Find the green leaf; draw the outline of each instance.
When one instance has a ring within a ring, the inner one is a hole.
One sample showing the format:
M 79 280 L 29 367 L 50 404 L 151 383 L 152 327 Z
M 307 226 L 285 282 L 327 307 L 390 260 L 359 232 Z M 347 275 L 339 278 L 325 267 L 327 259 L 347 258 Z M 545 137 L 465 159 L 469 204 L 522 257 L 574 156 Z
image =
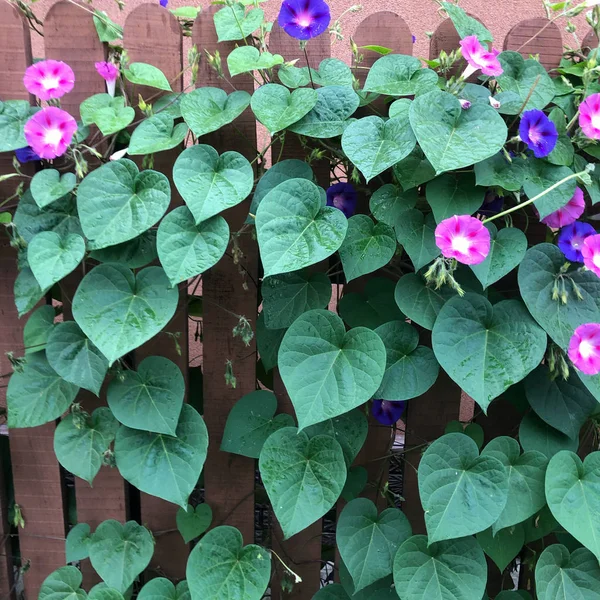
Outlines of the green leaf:
M 593 452 L 586 457 L 584 463 L 574 452 L 562 451 L 551 458 L 547 471 L 545 485 L 547 502 L 555 518 L 572 536 L 580 542 L 598 558 L 600 554 L 600 497 L 598 493 L 598 488 L 600 476 L 600 452 Z
M 361 276 L 375 271 L 388 264 L 394 255 L 397 246 L 393 228 L 383 223 L 374 223 L 372 219 L 366 215 L 355 215 L 348 220 L 348 228 L 346 236 L 339 250 L 340 259 L 348 282 Z
M 404 191 L 416 188 L 420 185 L 433 179 L 436 174 L 435 170 L 419 146 L 416 146 L 409 156 L 408 156 L 393 167 L 394 176 Z
M 137 269 L 145 266 L 155 261 L 158 257 L 156 245 L 157 232 L 154 230 L 148 230 L 137 237 L 133 239 L 123 243 L 97 250 L 92 251 L 89 256 L 93 259 L 103 263 L 117 262 L 131 269 Z
M 387 357 L 385 373 L 380 387 L 374 395 L 376 398 L 393 401 L 398 400 L 406 400 L 420 396 L 426 392 L 435 382 L 439 373 L 439 366 L 431 349 L 424 346 L 419 346 L 419 333 L 415 328 L 403 321 L 391 321 L 377 328 L 375 332 L 381 337 L 386 349 Z
M 517 157 L 512 158 L 512 162 L 508 162 L 502 153 L 498 153 L 485 160 L 475 164 L 476 185 L 487 187 L 500 187 L 509 191 L 518 191 L 522 188 L 525 177 L 527 162 Z
M 173 169 L 173 177 L 175 185 L 192 213 L 197 224 L 219 214 L 223 211 L 239 204 L 251 193 L 254 181 L 254 176 L 252 167 L 247 159 L 237 152 L 231 151 L 226 152 L 221 155 L 212 147 L 204 144 L 189 147 L 181 153 L 175 162 Z
M 291 93 L 286 87 L 276 84 L 266 84 L 257 89 L 252 97 L 251 104 L 252 109 L 258 119 L 269 131 L 272 135 L 288 127 L 303 118 L 316 104 L 318 97 L 317 92 L 311 88 L 304 88 L 296 90 Z
M 23 331 L 24 346 L 26 355 L 44 350 L 49 337 L 54 327 L 54 321 L 56 314 L 54 307 L 50 305 L 43 305 L 34 311 L 28 319 Z
M 428 183 L 426 189 L 427 201 L 432 208 L 436 224 L 454 215 L 472 215 L 483 205 L 486 189 L 475 185 L 475 179 L 471 173 L 462 173 L 460 174 L 445 174 Z
M 409 155 L 415 146 L 416 140 L 408 121 L 408 115 L 390 118 L 386 121 L 377 116 L 368 116 L 355 121 L 346 128 L 342 136 L 342 149 L 355 166 L 361 171 L 367 182 Z
M 259 458 L 262 447 L 269 436 L 283 427 L 295 427 L 293 416 L 286 414 L 275 415 L 277 408 L 277 399 L 272 392 L 264 390 L 258 390 L 245 395 L 236 403 L 229 413 L 225 427 L 221 444 L 221 451 L 238 454 L 252 458 Z
M 24 127 L 29 118 L 39 110 L 37 107 L 32 108 L 28 100 L 6 100 L 0 102 L 0 152 L 10 152 L 28 145 L 23 133 Z
M 347 219 L 341 211 L 333 207 L 324 206 L 320 188 L 308 180 L 302 179 L 291 179 L 280 184 L 263 198 L 257 210 L 256 223 L 258 241 L 265 277 L 297 270 L 324 260 L 340 248 L 345 236 L 347 228 Z
M 206 458 L 208 442 L 208 434 L 203 419 L 190 405 L 184 403 L 176 430 L 176 437 L 133 429 L 123 426 L 118 431 L 115 442 L 115 455 L 117 466 L 122 476 L 141 491 L 187 508 L 188 499 L 198 480 Z
M 191 598 L 187 582 L 186 580 L 180 581 L 176 586 L 166 578 L 160 577 L 152 579 L 145 584 L 139 592 L 137 598 L 140 600 L 190 600 Z
M 202 273 L 217 263 L 225 253 L 229 240 L 229 226 L 222 216 L 215 216 L 201 222 L 197 226 L 193 215 L 187 207 L 181 206 L 168 213 L 158 226 L 157 243 L 158 255 L 162 265 L 173 286 L 179 283 Z
M 548 459 L 542 453 L 535 451 L 526 452 L 521 455 L 519 444 L 515 439 L 505 436 L 500 436 L 490 441 L 482 452 L 482 456 L 491 456 L 499 460 L 505 466 L 508 476 L 508 500 L 501 514 L 493 526 L 494 535 L 500 530 L 511 527 L 528 519 L 542 509 L 545 504 L 544 481 Z
M 201 11 L 201 7 L 187 6 L 183 6 L 168 10 L 175 16 L 179 18 L 186 19 L 195 20 L 198 15 Z
M 402 216 L 397 222 L 395 228 L 398 242 L 402 245 L 409 256 L 414 266 L 415 270 L 419 270 L 440 255 L 440 250 L 437 246 L 435 240 L 435 220 L 433 214 L 429 213 L 426 217 L 419 209 L 411 209 L 404 212 Z
M 394 557 L 400 545 L 412 535 L 412 529 L 405 515 L 398 508 L 389 508 L 378 514 L 377 508 L 373 502 L 365 498 L 358 498 L 345 506 L 339 517 L 336 532 L 336 538 L 340 554 L 352 577 L 355 591 L 359 591 L 392 573 Z
M 92 587 L 89 592 L 88 596 L 88 600 L 124 600 L 124 594 L 115 589 L 108 586 L 103 582 L 101 582 Z M 131 591 L 131 587 L 125 594 L 130 598 Z
M 38 600 L 86 600 L 87 595 L 85 591 L 81 589 L 82 578 L 82 574 L 76 567 L 70 566 L 65 566 L 56 570 L 47 577 L 42 584 L 39 593 Z
M 576 451 L 580 441 L 572 439 L 550 426 L 543 421 L 534 413 L 530 411 L 522 420 L 519 429 L 519 440 L 522 446 L 525 451 L 537 451 L 543 454 L 549 459 L 562 450 L 569 450 Z
M 413 189 L 403 192 L 401 187 L 393 184 L 386 184 L 375 191 L 371 197 L 369 203 L 369 208 L 373 215 L 377 220 L 394 228 L 404 218 L 406 211 L 414 208 L 417 201 L 417 191 Z
M 346 599 L 357 600 L 396 600 L 398 595 L 395 589 L 392 574 L 386 577 L 357 592 L 355 592 L 352 578 L 344 562 L 340 560 L 340 578 L 341 584 L 346 595 Z
M 492 400 L 529 374 L 542 361 L 548 340 L 545 333 L 535 322 L 520 301 L 514 300 L 504 300 L 492 306 L 488 300 L 480 295 L 470 293 L 462 297 L 450 299 L 442 308 L 435 323 L 432 334 L 432 344 L 437 360 L 454 381 L 480 405 L 485 413 Z
M 368 472 L 364 467 L 360 466 L 350 467 L 348 471 L 346 482 L 341 494 L 342 499 L 348 502 L 357 498 L 366 487 L 368 480 Z
M 419 491 L 422 504 L 425 511 L 425 521 L 430 543 L 471 535 L 487 529 L 497 520 L 506 505 L 508 490 L 508 474 L 502 463 L 496 458 L 486 455 L 479 456 L 477 444 L 469 437 L 460 433 L 450 433 L 439 438 L 429 446 L 422 458 L 418 469 Z
M 233 121 L 242 114 L 251 103 L 251 95 L 245 91 L 235 91 L 228 96 L 226 92 L 220 88 L 202 87 L 184 95 L 181 104 L 181 112 L 184 119 L 194 134 L 199 137 L 217 130 Z
M 567 167 L 552 165 L 540 159 L 529 159 L 525 173 L 525 179 L 523 183 L 524 192 L 529 198 L 533 198 L 544 191 L 565 178 L 573 174 L 573 171 Z M 575 191 L 576 183 L 575 179 L 571 179 L 560 186 L 534 202 L 534 204 L 540 214 L 540 218 L 543 218 L 567 204 L 572 197 Z
M 349 119 L 359 106 L 359 97 L 351 87 L 345 86 L 329 86 L 316 89 L 318 97 L 315 107 L 300 120 L 292 125 L 287 129 L 298 134 L 318 138 L 330 138 L 342 135 L 347 125 Z
M 188 132 L 188 126 L 184 123 L 175 124 L 174 117 L 167 112 L 160 112 L 144 120 L 136 127 L 131 136 L 128 148 L 128 155 L 138 155 L 151 154 L 171 149 L 180 145 L 184 140 Z
M 31 181 L 30 188 L 30 192 L 34 200 L 39 207 L 43 208 L 71 192 L 75 188 L 76 182 L 76 177 L 74 173 L 64 173 L 62 176 L 56 169 L 45 169 L 36 173 Z
M 186 544 L 198 537 L 208 529 L 212 521 L 212 510 L 208 504 L 204 503 L 195 507 L 188 504 L 186 510 L 182 507 L 178 509 L 176 516 L 176 521 L 177 527 Z
M 124 76 L 126 80 L 133 84 L 147 86 L 158 89 L 171 92 L 172 88 L 164 73 L 158 68 L 150 64 L 139 62 L 128 63 L 127 67 L 124 71 Z
M 80 108 L 82 123 L 85 125 L 97 125 L 103 135 L 108 136 L 117 133 L 132 123 L 135 117 L 135 110 L 130 106 L 126 106 L 124 96 L 119 96 L 113 97 L 106 93 L 101 93 L 90 97 L 83 101 Z
M 20 318 L 22 316 L 30 310 L 41 300 L 47 289 L 42 290 L 39 285 L 30 268 L 26 267 L 21 270 L 15 280 L 13 289 L 15 304 Z
M 170 184 L 166 176 L 156 171 L 151 170 L 139 171 L 135 163 L 127 159 L 107 163 L 97 169 L 90 172 L 79 185 L 77 197 L 77 206 L 82 227 L 91 249 L 98 249 L 116 245 L 135 238 L 157 223 L 169 207 L 171 196 Z
M 536 589 L 539 600 L 598 600 L 600 596 L 598 592 L 600 585 L 600 569 L 597 558 L 585 548 L 576 549 L 571 555 L 565 546 L 555 544 L 548 547 L 542 552 L 536 565 L 535 574 Z
M 108 369 L 108 362 L 104 356 L 98 349 L 84 334 L 75 321 L 67 321 L 56 324 L 49 336 L 46 349 L 47 359 L 52 368 L 66 381 L 90 391 L 99 396 L 100 390 Z
M 300 429 L 347 412 L 370 399 L 381 383 L 385 367 L 385 347 L 377 334 L 365 327 L 358 327 L 346 332 L 342 319 L 327 310 L 312 310 L 300 316 L 287 331 L 279 350 L 279 367 L 282 378 L 295 409 Z
M 487 223 L 485 227 L 489 230 L 491 241 L 490 250 L 485 260 L 479 264 L 470 266 L 472 271 L 485 289 L 505 276 L 520 264 L 527 250 L 527 237 L 520 229 L 513 227 L 507 227 L 498 231 L 494 223 Z
M 411 56 L 395 54 L 380 57 L 370 69 L 364 86 L 363 91 L 394 96 L 411 96 L 416 95 L 436 86 L 438 78 L 436 73 L 429 69 L 421 67 L 421 63 L 419 59 Z
M 331 283 L 326 274 L 317 272 L 298 271 L 291 273 L 280 274 L 264 279 L 262 288 L 263 304 L 263 312 L 266 326 L 271 329 L 280 329 L 289 327 L 297 317 L 310 310 L 327 307 L 330 301 L 332 292 Z
M 83 560 L 89 557 L 88 545 L 90 540 L 91 530 L 89 524 L 85 523 L 79 523 L 70 529 L 66 539 L 66 562 L 69 563 Z
M 268 550 L 256 545 L 248 545 L 244 547 L 241 533 L 235 527 L 221 526 L 210 531 L 196 544 L 189 557 L 187 564 L 186 575 L 193 600 L 221 600 L 225 598 L 234 598 L 238 600 L 260 600 L 267 588 L 271 574 L 271 558 Z
M 404 542 L 398 551 L 394 561 L 394 581 L 396 590 L 402 590 L 402 600 L 472 600 L 480 599 L 484 595 L 487 578 L 487 567 L 484 553 L 475 539 L 471 537 L 432 544 L 425 535 L 416 535 Z
M 468 15 L 462 8 L 455 4 L 448 2 L 442 2 L 442 6 L 452 21 L 460 38 L 463 39 L 469 36 L 475 35 L 482 44 L 494 42 L 491 32 L 480 22 L 476 19 Z
M 525 535 L 523 526 L 519 524 L 512 527 L 500 530 L 495 533 L 493 533 L 491 528 L 477 534 L 477 540 L 484 551 L 493 561 L 501 572 L 504 572 L 508 566 L 518 555 L 523 547 Z
M 523 523 L 525 530 L 525 543 L 527 544 L 541 539 L 552 533 L 560 528 L 559 524 L 554 518 L 548 506 L 546 504 L 544 508 L 531 518 Z
M 261 312 L 258 317 L 256 325 L 256 340 L 258 353 L 261 358 L 265 370 L 269 371 L 278 364 L 278 353 L 281 343 L 286 332 L 286 328 L 276 329 L 270 329 L 265 326 L 265 313 Z
M 272 434 L 265 443 L 260 453 L 259 466 L 261 477 L 277 518 L 283 531 L 286 540 L 319 519 L 331 509 L 341 494 L 346 478 L 346 466 L 341 445 L 331 436 L 320 435 L 309 439 L 308 435 L 291 427 L 286 427 Z
M 111 20 L 105 11 L 94 9 L 93 20 L 100 42 L 108 43 L 118 39 L 123 39 L 123 28 Z
M 346 592 L 342 585 L 337 583 L 333 583 L 320 588 L 317 592 L 313 597 L 312 600 L 350 600 L 351 596 Z
M 563 111 L 556 106 L 549 114 L 549 118 L 556 126 L 557 131 L 559 135 L 555 147 L 546 158 L 548 162 L 557 165 L 572 166 L 574 157 L 574 147 L 568 134 L 566 128 L 568 119 Z
M 230 76 L 232 77 L 239 74 L 250 72 L 257 70 L 270 69 L 283 63 L 285 59 L 281 55 L 268 52 L 261 52 L 253 46 L 240 46 L 232 50 L 227 56 L 227 63 Z
M 128 352 L 138 347 L 159 333 L 171 319 L 177 307 L 179 294 L 177 289 L 170 288 L 168 280 L 163 270 L 158 267 L 147 267 L 134 275 L 131 270 L 118 264 L 101 264 L 90 271 L 82 280 L 74 296 L 72 307 L 73 317 L 86 335 L 107 358 L 110 364 Z
M 14 372 L 9 381 L 7 391 L 8 423 L 10 428 L 34 427 L 57 419 L 68 409 L 78 393 L 78 387 L 63 380 L 51 367 L 47 360 L 44 352 L 37 352 L 28 355 L 22 371 Z
M 150 532 L 144 527 L 133 521 L 123 524 L 111 519 L 101 523 L 92 535 L 88 546 L 90 559 L 93 567 L 108 586 L 117 590 L 124 594 L 140 573 L 147 567 L 154 552 L 154 544 Z
M 458 98 L 446 92 L 434 91 L 416 97 L 410 108 L 410 122 L 420 146 L 438 174 L 448 171 L 455 170 L 475 164 L 496 154 L 501 150 L 507 138 L 507 127 L 501 116 L 490 105 L 474 103 L 468 111 L 462 109 Z
M 241 40 L 247 37 L 260 27 L 264 19 L 264 13 L 263 9 L 253 8 L 245 15 L 245 8 L 239 4 L 235 4 L 222 8 L 214 16 L 214 22 L 219 42 L 228 41 Z
M 353 77 L 351 69 L 344 61 L 333 58 L 327 58 L 320 62 L 319 69 L 310 68 L 310 73 L 308 67 L 300 67 L 282 65 L 278 71 L 279 80 L 286 86 L 290 88 L 295 88 L 307 86 L 311 83 L 311 74 L 313 83 L 320 86 L 353 86 Z
M 57 233 L 48 231 L 37 234 L 29 243 L 27 247 L 27 258 L 31 269 L 39 284 L 41 289 L 48 289 L 61 280 L 74 270 L 82 260 L 85 254 L 86 248 L 84 239 L 79 235 L 74 233 L 62 238 Z
M 83 416 L 77 416 L 70 414 L 63 418 L 56 428 L 54 438 L 54 451 L 59 462 L 65 469 L 91 484 L 99 471 L 103 463 L 104 454 L 113 440 L 119 425 L 108 407 L 99 407 L 84 421 Z

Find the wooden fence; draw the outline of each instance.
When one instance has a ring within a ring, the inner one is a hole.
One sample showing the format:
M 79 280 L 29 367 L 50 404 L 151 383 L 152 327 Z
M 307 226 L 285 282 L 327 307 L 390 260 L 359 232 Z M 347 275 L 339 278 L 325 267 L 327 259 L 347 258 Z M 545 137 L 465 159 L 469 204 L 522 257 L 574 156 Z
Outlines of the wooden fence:
M 132 489 L 114 468 L 103 467 L 91 487 L 85 481 L 71 478 L 57 463 L 53 449 L 54 422 L 34 429 L 11 430 L 9 439 L 14 500 L 23 515 L 25 526 L 18 530 L 8 524 L 7 486 L 0 480 L 0 540 L 0 596 L 5 598 L 15 591 L 14 579 L 15 549 L 20 553 L 20 565 L 30 564 L 23 578 L 26 598 L 35 599 L 41 583 L 50 572 L 65 564 L 65 535 L 72 522 L 72 500 L 74 496 L 77 521 L 89 523 L 92 529 L 105 519 L 138 520 L 153 532 L 156 542 L 155 554 L 145 578 L 161 574 L 176 580 L 184 578 L 188 548 L 175 528 L 176 506 Z M 255 536 L 255 460 L 218 451 L 223 430 L 230 409 L 241 396 L 257 388 L 255 341 L 248 347 L 231 333 L 237 321 L 231 314 L 244 315 L 255 324 L 258 307 L 256 282 L 260 274 L 257 247 L 248 235 L 242 246 L 245 277 L 240 276 L 240 267 L 227 256 L 203 276 L 202 293 L 204 298 L 202 364 L 203 380 L 199 376 L 199 367 L 189 369 L 187 297 L 182 297 L 180 309 L 169 326 L 172 333 L 180 332 L 181 355 L 163 334 L 135 351 L 135 363 L 152 354 L 164 355 L 176 362 L 188 379 L 188 401 L 196 401 L 202 393 L 205 419 L 210 435 L 209 453 L 204 470 L 204 500 L 214 509 L 213 525 L 226 523 L 239 528 L 248 544 Z M 63 99 L 62 106 L 76 116 L 80 101 L 105 89 L 93 63 L 106 59 L 107 48 L 99 42 L 88 6 L 60 0 L 50 8 L 44 23 L 45 58 L 67 61 L 76 74 L 76 89 Z M 186 64 L 180 25 L 171 13 L 154 2 L 137 7 L 126 18 L 123 43 L 131 61 L 151 62 L 165 73 L 175 91 L 183 90 L 182 72 Z M 22 84 L 23 71 L 32 61 L 29 31 L 19 12 L 7 2 L 0 2 L 0 99 L 30 99 Z M 459 418 L 461 392 L 444 374 L 426 395 L 409 403 L 405 444 L 413 447 L 442 434 L 448 421 Z M 290 596 L 309 600 L 320 587 L 322 562 L 321 521 L 282 545 L 276 528 L 271 539 L 304 580 Z M 11 372 L 5 352 L 22 353 L 24 319 L 18 319 L 11 289 L 17 272 L 15 254 L 3 233 L 0 254 L 0 372 Z M 539 17 L 516 24 L 503 43 L 504 49 L 518 50 L 525 55 L 538 55 L 547 69 L 558 65 L 562 51 L 561 32 L 555 24 Z M 392 48 L 396 53 L 413 54 L 411 32 L 400 14 L 381 12 L 366 17 L 352 35 L 358 46 L 376 44 Z M 256 146 L 257 131 L 252 112 L 246 112 L 233 126 L 222 129 L 208 141 L 220 151 L 235 149 L 250 156 L 251 152 L 241 141 L 240 132 Z M 371 424 L 367 443 L 356 463 L 368 466 L 370 478 L 381 477 L 381 461 L 373 460 L 386 454 L 390 444 L 389 430 Z M 212 17 L 213 8 L 201 13 L 194 25 L 192 39 L 201 53 L 218 49 L 224 61 L 233 44 L 217 43 Z M 419 502 L 415 469 L 407 467 L 404 473 L 402 506 L 417 533 L 424 532 L 422 508 Z M 449 19 L 441 23 L 431 39 L 431 56 L 458 48 L 459 39 Z M 298 44 L 275 26 L 271 36 L 271 51 L 295 59 Z M 330 42 L 326 35 L 309 42 L 308 50 L 312 65 L 331 55 Z M 506 408 L 495 402 L 488 418 L 477 420 L 491 434 L 501 418 L 506 422 Z M 232 231 L 239 229 L 248 212 L 248 202 L 225 212 Z M 225 86 L 202 59 L 197 85 Z M 154 167 L 170 176 L 176 151 L 158 153 Z M 273 384 L 282 411 L 291 412 L 292 406 L 276 373 Z M 235 390 L 225 385 L 224 372 L 226 359 L 232 359 L 238 384 Z M 81 390 L 79 400 L 89 412 L 106 401 Z M 304 157 L 300 144 L 287 143 L 280 158 Z M 98 581 L 87 560 L 82 565 L 85 587 Z M 330 175 L 328 164 L 316 168 L 320 185 L 327 188 Z M 11 170 L 12 155 L 0 155 L 0 174 Z M 254 89 L 252 77 L 237 77 L 238 89 Z M 372 64 L 379 55 L 366 50 L 363 66 Z M 0 185 L 0 194 L 15 185 L 10 181 Z M 366 283 L 363 278 L 351 286 L 355 291 Z M 273 598 L 283 596 L 274 581 Z M 182 202 L 173 186 L 173 204 Z M 0 479 L 11 477 L 6 464 Z M 417 466 L 419 456 L 411 456 L 410 465 Z M 362 79 L 364 70 L 355 71 Z

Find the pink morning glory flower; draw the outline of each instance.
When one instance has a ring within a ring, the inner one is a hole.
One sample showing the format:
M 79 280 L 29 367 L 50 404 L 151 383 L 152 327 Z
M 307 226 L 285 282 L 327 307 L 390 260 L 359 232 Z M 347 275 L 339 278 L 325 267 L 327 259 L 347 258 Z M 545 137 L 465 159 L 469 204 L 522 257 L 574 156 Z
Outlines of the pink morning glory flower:
M 469 100 L 463 99 L 459 99 L 460 104 L 462 109 L 464 110 L 468 110 L 471 106 L 472 104 Z
M 46 60 L 35 63 L 27 68 L 23 79 L 24 85 L 28 92 L 36 96 L 43 101 L 59 98 L 72 90 L 74 86 L 75 78 L 73 71 L 67 64 L 61 61 L 51 60 Z
M 64 155 L 77 129 L 77 124 L 75 120 L 69 113 L 56 107 L 46 107 L 35 114 L 28 120 L 24 127 L 24 135 L 27 142 L 34 152 L 44 159 L 52 159 Z
M 568 261 L 584 263 L 582 251 L 585 239 L 588 237 L 596 234 L 595 230 L 590 224 L 577 221 L 562 228 L 558 236 L 558 245 Z
M 478 70 L 481 70 L 483 74 L 491 76 L 498 76 L 503 73 L 503 69 L 497 57 L 501 51 L 494 49 L 490 50 L 483 46 L 476 36 L 472 35 L 464 38 L 460 42 L 463 57 L 466 59 L 469 65 L 463 74 L 463 78 L 466 79 Z
M 600 373 L 600 323 L 589 323 L 578 326 L 570 340 L 568 350 L 568 355 L 574 366 L 580 371 L 587 375 L 595 375 Z
M 600 93 L 596 93 L 586 98 L 581 104 L 579 108 L 579 124 L 583 132 L 588 138 L 595 139 L 600 139 Z
M 278 19 L 279 26 L 290 36 L 300 40 L 307 40 L 315 37 L 323 33 L 329 25 L 331 18 L 329 6 L 322 0 L 283 0 Z
M 583 192 L 580 188 L 577 187 L 573 196 L 565 206 L 552 213 L 541 220 L 543 223 L 552 228 L 557 229 L 561 228 L 574 222 L 582 215 L 585 209 L 585 202 Z
M 119 69 L 115 64 L 107 62 L 96 62 L 95 65 L 96 70 L 101 77 L 106 81 L 107 92 L 110 96 L 114 97 L 115 93 L 116 81 L 119 75 Z
M 558 133 L 555 125 L 541 110 L 534 109 L 525 112 L 521 119 L 519 129 L 519 135 L 522 141 L 526 143 L 529 149 L 533 151 L 536 158 L 540 158 L 548 156 L 555 148 L 558 138 Z
M 347 218 L 353 216 L 356 210 L 357 200 L 357 194 L 353 185 L 346 182 L 340 182 L 331 186 L 327 191 L 327 206 L 331 206 L 337 208 L 342 211 Z
M 453 258 L 462 263 L 470 265 L 482 263 L 490 252 L 490 234 L 481 221 L 468 215 L 456 215 L 440 222 L 436 228 L 435 233 L 436 244 L 445 258 Z
M 377 399 L 374 399 L 372 405 L 372 414 L 379 423 L 389 426 L 393 425 L 400 419 L 406 408 L 406 401 L 389 401 Z
M 581 251 L 585 267 L 600 277 L 600 235 L 596 234 L 597 235 L 592 235 L 585 238 Z

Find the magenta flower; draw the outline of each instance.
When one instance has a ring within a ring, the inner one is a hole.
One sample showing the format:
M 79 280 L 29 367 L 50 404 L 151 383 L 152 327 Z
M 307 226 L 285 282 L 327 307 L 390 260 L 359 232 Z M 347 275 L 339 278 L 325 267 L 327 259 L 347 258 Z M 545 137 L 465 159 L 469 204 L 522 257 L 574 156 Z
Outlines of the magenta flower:
M 106 82 L 107 92 L 110 96 L 114 97 L 115 93 L 116 81 L 119 75 L 119 69 L 115 64 L 107 62 L 96 62 L 95 67 L 98 73 Z
M 466 79 L 478 70 L 481 70 L 483 74 L 491 76 L 498 76 L 503 73 L 503 69 L 498 60 L 499 50 L 493 49 L 490 51 L 480 43 L 477 36 L 473 35 L 465 38 L 460 41 L 463 56 L 467 61 L 469 65 L 463 74 L 463 78 Z
M 595 375 L 600 373 L 600 323 L 588 323 L 577 327 L 570 341 L 568 349 L 568 355 L 574 366 L 580 371 L 587 375 Z
M 341 182 L 333 185 L 327 190 L 327 206 L 331 206 L 337 208 L 342 211 L 347 218 L 349 218 L 356 212 L 357 198 L 357 194 L 353 185 L 345 182 Z
M 388 426 L 394 425 L 401 417 L 405 410 L 406 406 L 406 401 L 389 401 L 377 399 L 374 399 L 372 403 L 372 414 L 379 423 Z
M 552 228 L 557 229 L 561 228 L 574 222 L 583 214 L 585 207 L 585 202 L 583 192 L 580 188 L 577 187 L 573 196 L 565 206 L 552 213 L 541 220 L 543 223 Z
M 36 96 L 43 101 L 59 98 L 72 90 L 74 86 L 75 77 L 72 68 L 62 61 L 48 60 L 35 63 L 27 68 L 23 79 L 24 85 L 28 92 Z
M 526 143 L 530 150 L 534 152 L 535 157 L 540 158 L 548 156 L 552 151 L 556 145 L 558 138 L 558 133 L 555 125 L 541 110 L 533 109 L 525 112 L 522 117 L 519 128 L 519 134 L 522 141 Z
M 600 93 L 596 93 L 586 98 L 581 104 L 579 108 L 579 124 L 583 132 L 588 138 L 595 139 L 600 139 Z
M 56 107 L 46 107 L 32 116 L 24 126 L 24 135 L 27 142 L 34 152 L 44 159 L 52 159 L 64 155 L 77 129 L 77 124 L 75 120 L 69 113 Z
M 483 262 L 489 253 L 490 247 L 490 234 L 481 221 L 468 215 L 455 216 L 455 215 L 439 223 L 435 231 L 436 244 L 446 258 L 453 258 L 462 263 L 471 265 Z
M 279 26 L 290 36 L 300 40 L 307 40 L 316 37 L 326 31 L 331 19 L 330 11 L 329 7 L 324 0 L 283 0 L 278 19 Z
M 587 269 L 594 272 L 600 278 L 600 235 L 596 234 L 597 235 L 592 235 L 585 238 L 581 252 L 583 257 L 584 264 Z
M 562 228 L 558 237 L 558 245 L 568 261 L 584 263 L 582 249 L 586 238 L 596 234 L 595 229 L 590 224 L 577 221 Z

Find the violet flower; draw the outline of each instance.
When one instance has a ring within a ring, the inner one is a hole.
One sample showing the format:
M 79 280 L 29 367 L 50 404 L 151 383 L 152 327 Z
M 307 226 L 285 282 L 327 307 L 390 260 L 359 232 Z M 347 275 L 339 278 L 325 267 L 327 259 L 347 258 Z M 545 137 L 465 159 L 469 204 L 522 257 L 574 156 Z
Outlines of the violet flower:
M 555 147 L 558 139 L 558 133 L 555 125 L 541 110 L 534 109 L 525 112 L 522 116 L 519 128 L 519 134 L 522 141 L 526 143 L 529 149 L 533 151 L 536 158 L 540 158 L 548 156 Z
M 353 185 L 346 182 L 341 182 L 333 185 L 327 190 L 327 206 L 331 206 L 337 208 L 342 211 L 347 218 L 353 216 L 356 210 L 357 202 L 357 194 Z
M 575 221 L 561 229 L 558 238 L 558 245 L 568 261 L 583 263 L 584 261 L 582 251 L 585 239 L 596 234 L 596 232 L 592 225 L 583 222 Z
M 15 155 L 19 163 L 23 164 L 31 162 L 36 162 L 41 160 L 40 156 L 34 152 L 30 146 L 26 146 L 26 147 L 14 150 Z
M 406 401 L 390 401 L 377 399 L 373 399 L 371 411 L 376 420 L 383 425 L 390 426 L 395 424 L 400 419 L 406 408 Z
M 329 6 L 322 0 L 283 0 L 278 19 L 279 26 L 290 36 L 300 40 L 307 40 L 316 37 L 326 31 L 329 25 L 331 18 Z

